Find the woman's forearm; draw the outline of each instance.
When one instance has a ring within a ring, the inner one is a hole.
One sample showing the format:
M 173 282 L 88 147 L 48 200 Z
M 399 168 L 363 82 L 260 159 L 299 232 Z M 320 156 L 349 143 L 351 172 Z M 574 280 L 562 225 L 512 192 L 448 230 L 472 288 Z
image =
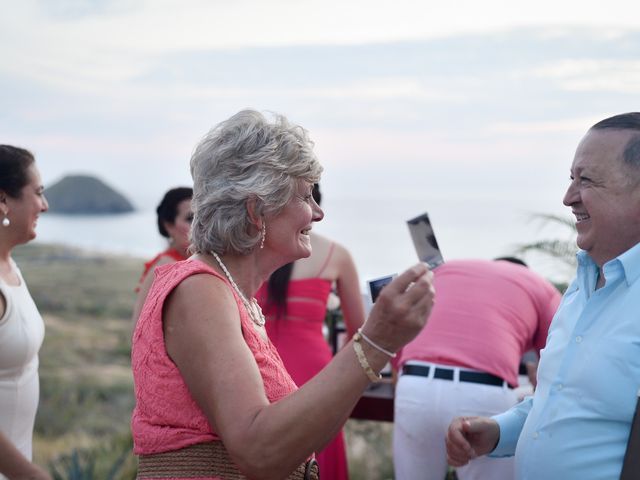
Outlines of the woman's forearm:
M 1 431 L 0 434 L 0 472 L 5 476 L 11 480 L 16 479 L 50 480 L 50 476 L 43 470 L 29 461 L 13 444 Z
M 237 438 L 238 452 L 229 451 L 245 472 L 259 474 L 255 478 L 263 479 L 282 478 L 306 459 L 311 451 L 318 451 L 331 441 L 344 424 L 365 389 L 370 382 L 358 360 L 350 341 L 321 372 L 294 393 L 277 402 L 259 410 L 244 433 L 245 438 Z M 364 342 L 360 342 L 367 360 L 373 371 L 378 372 L 388 362 L 388 357 L 372 348 Z

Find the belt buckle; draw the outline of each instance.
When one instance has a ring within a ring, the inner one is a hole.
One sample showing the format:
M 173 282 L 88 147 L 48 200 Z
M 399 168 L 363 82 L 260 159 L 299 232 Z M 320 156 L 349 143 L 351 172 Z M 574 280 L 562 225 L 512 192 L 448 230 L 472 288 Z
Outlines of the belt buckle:
M 319 480 L 319 466 L 315 458 L 313 458 L 307 462 L 303 479 L 306 480 Z

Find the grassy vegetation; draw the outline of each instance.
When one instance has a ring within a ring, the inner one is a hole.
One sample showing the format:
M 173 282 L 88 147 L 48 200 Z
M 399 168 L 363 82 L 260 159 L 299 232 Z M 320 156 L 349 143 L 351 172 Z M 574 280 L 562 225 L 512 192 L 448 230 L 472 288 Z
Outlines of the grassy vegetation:
M 40 355 L 41 394 L 34 439 L 34 461 L 57 471 L 59 478 L 109 478 L 109 472 L 119 460 L 122 464 L 114 478 L 129 479 L 135 477 L 135 460 L 131 454 L 131 440 L 129 430 L 130 413 L 134 404 L 130 366 L 130 318 L 135 286 L 141 270 L 141 259 L 90 254 L 65 247 L 31 244 L 16 249 L 14 258 L 20 267 L 31 293 L 43 315 L 46 326 L 46 336 Z M 72 476 L 73 468 L 85 470 L 86 476 Z
M 46 336 L 40 355 L 41 396 L 34 441 L 34 461 L 47 467 L 61 480 L 108 479 L 129 480 L 135 478 L 135 459 L 131 453 L 130 416 L 134 404 L 130 363 L 131 310 L 134 300 L 134 289 L 141 271 L 143 260 L 134 258 L 88 253 L 62 246 L 31 244 L 15 249 L 14 257 L 45 320 Z M 391 423 L 348 421 L 345 431 L 352 480 L 384 480 L 393 478 L 391 454 Z
M 356 420 L 349 420 L 344 428 L 345 440 L 348 450 L 348 456 L 350 476 L 350 480 L 367 480 L 372 479 L 389 480 L 393 479 L 392 446 L 392 423 Z

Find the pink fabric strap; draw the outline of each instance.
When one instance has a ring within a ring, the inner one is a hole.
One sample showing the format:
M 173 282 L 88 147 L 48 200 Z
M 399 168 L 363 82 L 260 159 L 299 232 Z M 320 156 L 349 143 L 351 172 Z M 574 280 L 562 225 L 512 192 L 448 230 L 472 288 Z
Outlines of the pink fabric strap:
M 316 277 L 321 277 L 322 274 L 328 265 L 332 256 L 333 252 L 334 252 L 335 244 L 334 242 L 331 242 L 330 249 L 328 254 L 323 264 L 318 272 L 315 276 Z

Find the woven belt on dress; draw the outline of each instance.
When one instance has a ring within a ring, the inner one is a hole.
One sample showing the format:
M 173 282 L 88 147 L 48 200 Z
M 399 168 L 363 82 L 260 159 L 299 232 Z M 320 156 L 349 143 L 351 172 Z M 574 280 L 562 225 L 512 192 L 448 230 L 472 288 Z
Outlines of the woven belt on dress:
M 187 478 L 204 477 L 218 477 L 224 480 L 246 480 L 245 476 L 241 473 L 231 459 L 221 441 L 210 442 L 192 445 L 181 449 L 167 452 L 138 456 L 138 466 L 137 479 Z M 319 480 L 319 468 L 315 459 L 311 459 L 298 467 L 286 480 Z
M 432 378 L 447 380 L 454 380 L 454 369 L 438 367 L 434 367 L 423 365 L 405 364 L 402 369 L 402 375 L 408 375 L 423 376 L 428 377 L 432 368 L 435 368 Z M 514 388 L 501 378 L 495 375 L 483 372 L 465 370 L 459 369 L 459 382 L 465 382 L 481 384 L 497 386 L 507 386 L 510 388 Z

